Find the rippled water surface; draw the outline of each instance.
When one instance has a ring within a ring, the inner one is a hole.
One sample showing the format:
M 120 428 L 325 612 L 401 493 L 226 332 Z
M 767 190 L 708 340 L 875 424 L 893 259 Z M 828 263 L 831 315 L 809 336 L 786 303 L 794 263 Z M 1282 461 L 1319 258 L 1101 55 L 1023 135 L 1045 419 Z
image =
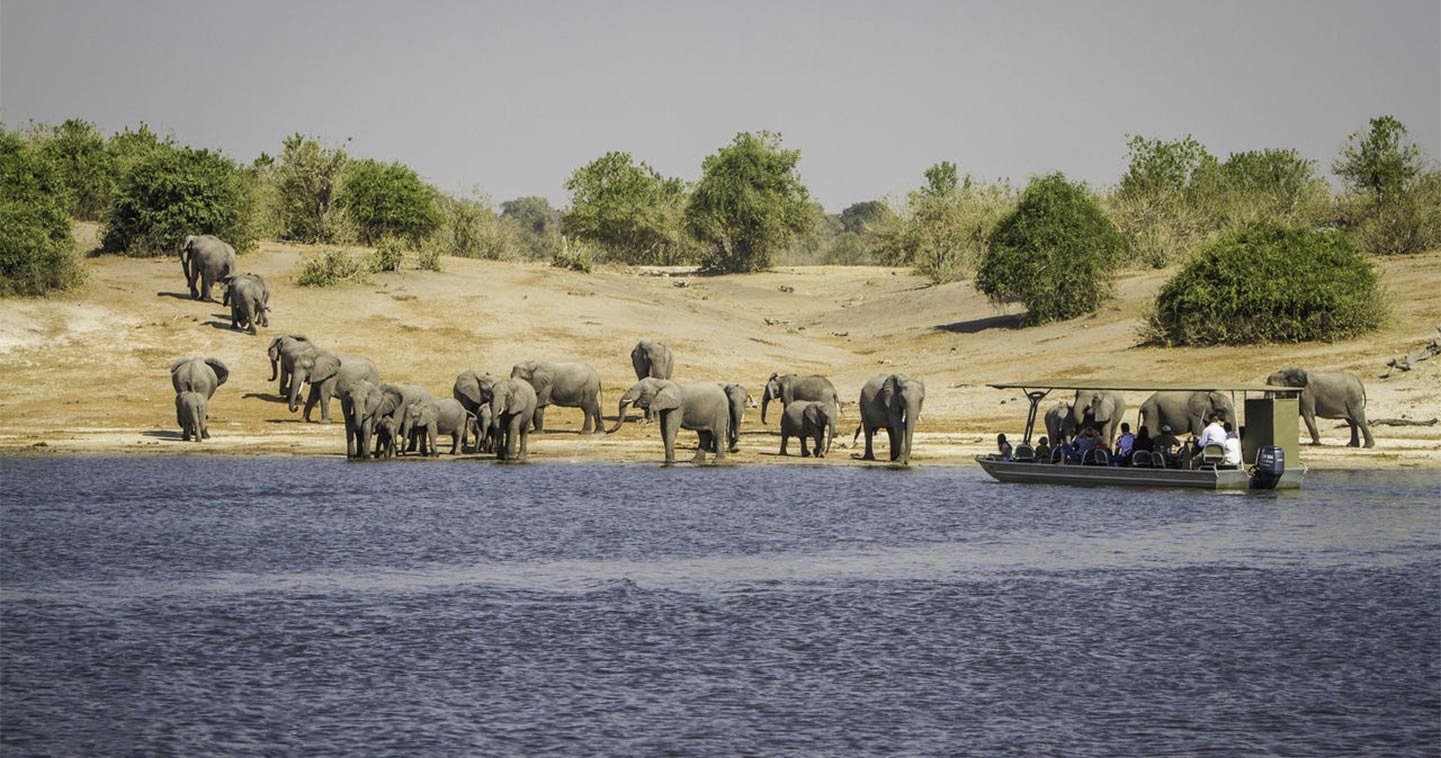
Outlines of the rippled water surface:
M 1300 494 L 1196 493 L 1001 485 L 970 468 L 758 467 L 664 469 L 648 465 L 347 464 L 334 459 L 0 458 L 0 750 L 5 756 L 286 754 L 867 755 L 1433 755 L 1441 753 L 1441 510 L 1436 472 L 1313 473 Z

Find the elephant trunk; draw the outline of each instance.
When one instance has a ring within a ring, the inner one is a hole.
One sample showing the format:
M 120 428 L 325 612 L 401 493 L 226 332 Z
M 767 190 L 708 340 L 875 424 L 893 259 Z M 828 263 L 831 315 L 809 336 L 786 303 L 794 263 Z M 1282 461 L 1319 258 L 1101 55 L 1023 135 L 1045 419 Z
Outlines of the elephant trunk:
M 272 356 L 270 359 L 270 363 L 272 370 L 272 375 L 268 381 L 275 381 L 278 377 L 278 368 L 279 366 L 277 358 Z
M 617 432 L 623 424 L 626 416 L 625 411 L 630 402 L 623 397 L 618 404 L 617 420 L 614 426 L 605 431 L 606 434 L 611 434 Z
M 299 392 L 301 385 L 309 379 L 309 375 L 301 376 L 296 374 L 292 374 L 288 400 L 288 408 L 289 412 L 293 413 L 297 411 L 299 406 Z
M 762 424 L 766 425 L 766 417 L 768 405 L 772 398 L 772 395 L 768 387 L 763 396 L 761 404 L 761 416 Z

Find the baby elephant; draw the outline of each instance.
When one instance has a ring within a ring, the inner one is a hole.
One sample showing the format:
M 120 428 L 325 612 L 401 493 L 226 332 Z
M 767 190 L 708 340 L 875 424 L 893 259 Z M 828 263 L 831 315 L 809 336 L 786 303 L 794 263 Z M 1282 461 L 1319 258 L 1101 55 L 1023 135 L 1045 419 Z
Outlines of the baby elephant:
M 257 333 L 257 325 L 268 327 L 268 308 L 269 287 L 267 282 L 258 274 L 224 276 L 225 296 L 231 310 L 231 328 L 244 330 L 253 335 Z
M 405 408 L 400 420 L 399 435 L 401 439 L 410 439 L 413 434 L 418 441 L 418 451 L 424 455 L 437 456 L 436 439 L 438 434 L 448 435 L 452 438 L 451 456 L 461 452 L 468 429 L 474 418 L 457 400 L 448 398 L 437 401 L 433 400 L 414 403 Z
M 822 401 L 809 401 L 797 400 L 786 406 L 781 421 L 781 440 L 780 455 L 787 455 L 787 444 L 790 436 L 800 437 L 801 457 L 811 457 L 812 451 L 807 448 L 807 440 L 813 440 L 815 457 L 824 457 L 834 436 L 836 407 L 832 404 Z
M 206 423 L 208 399 L 204 393 L 196 391 L 184 391 L 177 394 L 175 402 L 176 406 L 177 421 L 181 429 L 183 441 L 189 441 L 193 438 L 196 443 L 210 437 Z

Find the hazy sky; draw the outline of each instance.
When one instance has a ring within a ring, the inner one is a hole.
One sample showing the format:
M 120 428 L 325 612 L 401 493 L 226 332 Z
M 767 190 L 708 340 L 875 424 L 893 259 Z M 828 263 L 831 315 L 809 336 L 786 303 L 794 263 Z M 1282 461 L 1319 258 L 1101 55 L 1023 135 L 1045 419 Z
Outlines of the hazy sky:
M 211 2 L 0 0 L 0 119 L 10 126 L 82 116 L 108 132 L 142 120 L 192 145 L 216 147 L 245 162 L 297 131 L 349 144 L 352 154 L 403 161 L 446 190 L 476 187 L 500 200 L 537 193 L 563 204 L 565 176 L 608 150 L 626 150 L 668 175 L 697 179 L 702 158 L 743 130 L 775 130 L 802 153 L 802 177 L 827 209 L 913 189 L 928 165 L 945 159 L 980 177 L 1017 179 L 1056 169 L 1097 184 L 1115 183 L 1124 167 L 1126 133 L 1172 138 L 1190 133 L 1218 154 L 1264 147 L 1294 147 L 1327 171 L 1344 139 L 1378 114 L 1396 114 L 1433 159 L 1441 157 L 1441 2 L 1434 0 L 1363 2 L 756 2 L 322 2 L 314 0 Z

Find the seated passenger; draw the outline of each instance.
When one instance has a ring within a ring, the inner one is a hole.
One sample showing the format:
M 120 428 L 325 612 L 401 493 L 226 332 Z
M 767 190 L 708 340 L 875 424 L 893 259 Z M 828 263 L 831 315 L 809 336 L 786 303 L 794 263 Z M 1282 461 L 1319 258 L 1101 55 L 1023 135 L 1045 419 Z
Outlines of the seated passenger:
M 1225 455 L 1223 463 L 1230 466 L 1239 466 L 1242 462 L 1242 450 L 1240 438 L 1235 432 L 1230 422 L 1223 422 L 1223 428 L 1226 434 L 1224 443 Z
M 990 458 L 994 460 L 1011 460 L 1012 456 L 1012 447 L 1008 442 L 1005 434 L 998 434 L 997 441 L 998 453 L 991 454 Z
M 1196 450 L 1202 450 L 1207 446 L 1212 444 L 1224 447 L 1226 434 L 1219 415 L 1212 413 L 1208 420 L 1208 425 L 1204 428 L 1196 445 Z
M 1041 436 L 1035 449 L 1035 456 L 1037 462 L 1050 463 L 1052 453 L 1047 436 Z
M 1155 438 L 1153 444 L 1153 449 L 1161 454 L 1166 458 L 1167 466 L 1175 466 L 1179 461 L 1178 449 L 1181 445 L 1181 440 L 1174 435 L 1169 425 L 1162 425 L 1161 430 L 1161 435 Z
M 1151 438 L 1148 427 L 1143 425 L 1139 429 L 1132 446 L 1132 451 L 1141 451 L 1150 452 L 1154 450 L 1154 440 Z
M 1098 431 L 1093 427 L 1088 427 L 1077 437 L 1075 448 L 1077 462 L 1089 462 L 1091 453 L 1096 447 L 1100 440 Z
M 1124 422 L 1120 425 L 1121 433 L 1116 441 L 1111 465 L 1128 465 L 1136 437 L 1131 433 L 1129 424 Z

